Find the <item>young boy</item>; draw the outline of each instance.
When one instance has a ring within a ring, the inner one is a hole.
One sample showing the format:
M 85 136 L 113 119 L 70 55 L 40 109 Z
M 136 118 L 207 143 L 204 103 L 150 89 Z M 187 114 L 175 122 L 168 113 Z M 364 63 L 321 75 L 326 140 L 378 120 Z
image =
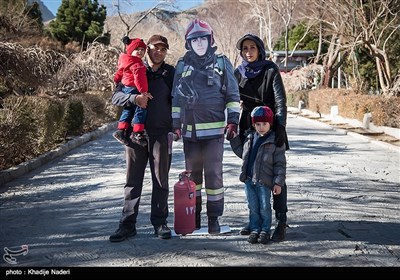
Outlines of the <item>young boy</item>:
M 139 38 L 131 39 L 126 36 L 122 39 L 126 46 L 126 53 L 121 54 L 118 60 L 118 69 L 114 77 L 114 81 L 117 85 L 120 81 L 123 85 L 122 91 L 127 94 L 135 93 L 135 91 L 148 96 L 151 100 L 152 96 L 148 91 L 148 84 L 146 74 L 146 68 L 142 60 L 146 52 L 146 45 L 143 40 Z M 122 144 L 128 145 L 128 132 L 133 119 L 133 126 L 132 141 L 142 146 L 147 146 L 147 141 L 144 132 L 144 126 L 147 114 L 147 110 L 138 106 L 135 107 L 124 107 L 118 125 L 118 129 L 112 136 Z
M 245 190 L 248 202 L 250 234 L 248 238 L 248 242 L 253 244 L 258 242 L 264 244 L 269 243 L 270 238 L 272 215 L 270 200 L 272 191 L 273 195 L 279 195 L 281 192 L 281 187 L 284 186 L 286 177 L 286 167 L 285 144 L 278 148 L 275 143 L 275 132 L 270 129 L 273 125 L 274 115 L 271 109 L 266 106 L 258 106 L 253 109 L 251 113 L 252 124 L 255 130 L 250 132 L 247 136 L 244 142 L 242 156 L 243 162 L 239 179 L 245 183 Z

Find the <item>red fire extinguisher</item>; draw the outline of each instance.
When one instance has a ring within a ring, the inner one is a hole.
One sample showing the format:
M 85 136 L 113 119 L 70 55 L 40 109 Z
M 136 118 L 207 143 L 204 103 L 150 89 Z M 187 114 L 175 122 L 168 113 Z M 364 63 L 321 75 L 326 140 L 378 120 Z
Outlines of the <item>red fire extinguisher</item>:
M 183 235 L 192 233 L 195 229 L 196 198 L 196 187 L 194 182 L 190 178 L 191 171 L 183 171 L 179 176 L 179 180 L 174 186 L 174 229 L 177 234 L 183 234 Z

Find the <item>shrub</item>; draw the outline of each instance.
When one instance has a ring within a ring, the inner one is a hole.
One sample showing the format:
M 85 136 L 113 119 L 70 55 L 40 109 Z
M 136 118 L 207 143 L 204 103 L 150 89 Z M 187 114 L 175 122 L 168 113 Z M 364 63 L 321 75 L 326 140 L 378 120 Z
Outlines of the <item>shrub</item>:
M 364 114 L 370 112 L 372 115 L 372 122 L 378 126 L 385 126 L 397 128 L 400 128 L 400 97 L 392 96 L 388 97 L 384 96 L 376 96 L 356 94 L 352 90 L 329 89 L 321 89 L 317 90 L 309 91 L 309 104 L 308 108 L 312 111 L 319 112 L 323 114 L 330 114 L 330 109 L 332 105 L 337 105 L 339 109 L 339 115 L 346 118 L 352 118 L 361 121 L 363 120 Z
M 66 110 L 63 121 L 63 126 L 65 129 L 65 136 L 70 135 L 79 135 L 82 131 L 84 119 L 84 110 L 82 102 L 78 99 L 72 98 L 72 99 L 67 101 L 66 108 Z
M 91 131 L 102 125 L 116 120 L 119 108 L 110 103 L 111 97 L 111 92 L 89 92 L 87 93 L 73 96 L 69 99 L 63 99 L 52 97 L 26 96 L 9 96 L 3 99 L 2 107 L 0 110 L 0 170 L 5 169 L 38 156 L 55 148 L 65 141 L 67 137 L 80 135 L 86 132 Z

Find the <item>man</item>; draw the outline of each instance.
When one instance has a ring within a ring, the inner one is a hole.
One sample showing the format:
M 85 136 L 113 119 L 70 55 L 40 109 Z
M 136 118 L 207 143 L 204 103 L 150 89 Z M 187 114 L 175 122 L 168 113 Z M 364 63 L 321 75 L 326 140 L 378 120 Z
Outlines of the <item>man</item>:
M 147 75 L 149 91 L 153 97 L 149 103 L 149 96 L 138 94 L 126 94 L 117 89 L 114 93 L 112 99 L 113 104 L 118 106 L 135 105 L 143 108 L 147 108 L 148 112 L 145 125 L 148 138 L 148 145 L 144 147 L 130 141 L 125 148 L 127 171 L 126 183 L 124 189 L 124 205 L 118 228 L 109 238 L 111 242 L 120 242 L 129 237 L 136 235 L 136 225 L 146 166 L 149 161 L 152 179 L 151 215 L 150 220 L 158 237 L 164 239 L 171 238 L 171 230 L 167 227 L 169 186 L 168 178 L 171 162 L 168 146 L 168 134 L 172 129 L 171 106 L 171 90 L 175 71 L 174 67 L 164 62 L 169 46 L 167 38 L 160 35 L 152 35 L 147 43 L 147 59 L 145 63 L 147 70 Z

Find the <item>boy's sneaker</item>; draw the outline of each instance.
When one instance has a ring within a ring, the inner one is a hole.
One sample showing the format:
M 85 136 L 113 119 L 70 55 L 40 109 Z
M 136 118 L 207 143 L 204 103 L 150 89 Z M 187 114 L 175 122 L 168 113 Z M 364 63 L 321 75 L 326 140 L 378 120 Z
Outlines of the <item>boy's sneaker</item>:
M 266 233 L 268 232 L 262 231 L 261 231 L 259 235 L 258 242 L 262 244 L 268 244 L 270 241 L 270 234 Z
M 119 142 L 124 145 L 128 145 L 129 143 L 126 135 L 126 131 L 124 130 L 117 130 L 117 131 L 113 133 L 113 137 Z
M 170 239 L 172 235 L 171 232 L 170 228 L 165 224 L 157 226 L 154 227 L 155 231 L 155 234 L 158 235 L 159 238 L 164 239 Z
M 133 132 L 131 136 L 131 141 L 139 145 L 144 147 L 147 146 L 147 139 L 144 133 L 145 132 Z
M 257 243 L 259 235 L 258 232 L 254 231 L 252 231 L 248 237 L 248 242 L 252 244 L 253 244 Z

